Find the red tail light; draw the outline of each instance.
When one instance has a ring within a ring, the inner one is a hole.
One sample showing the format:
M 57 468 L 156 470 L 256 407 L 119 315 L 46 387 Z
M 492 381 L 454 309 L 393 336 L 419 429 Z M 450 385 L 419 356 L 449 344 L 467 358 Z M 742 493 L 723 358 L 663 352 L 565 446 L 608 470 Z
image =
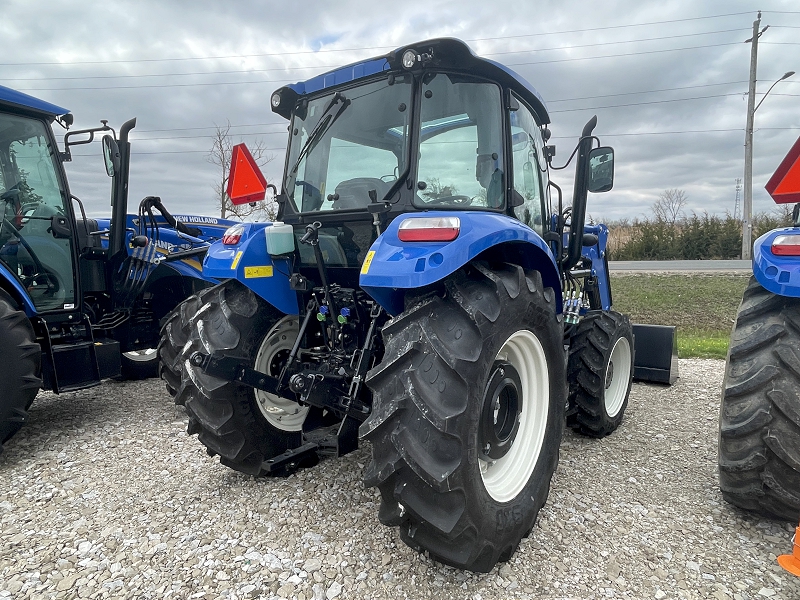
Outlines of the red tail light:
M 460 232 L 460 219 L 457 217 L 423 217 L 421 218 L 410 218 L 406 219 L 400 224 L 398 232 L 398 238 L 404 242 L 447 242 L 455 240 L 458 236 Z
M 239 243 L 241 239 L 242 235 L 244 231 L 244 226 L 240 224 L 232 226 L 226 230 L 222 238 L 222 243 L 225 245 L 235 245 Z
M 780 235 L 775 238 L 770 249 L 774 255 L 785 256 L 800 256 L 800 234 L 789 234 L 787 235 Z

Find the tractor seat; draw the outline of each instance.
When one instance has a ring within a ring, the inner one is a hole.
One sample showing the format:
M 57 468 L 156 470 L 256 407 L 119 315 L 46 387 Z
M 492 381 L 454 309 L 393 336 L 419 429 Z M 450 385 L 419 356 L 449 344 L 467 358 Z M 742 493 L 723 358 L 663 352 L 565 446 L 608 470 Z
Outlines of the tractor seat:
M 370 190 L 375 190 L 379 202 L 389 190 L 389 184 L 378 178 L 365 178 L 356 178 L 343 181 L 336 186 L 335 193 L 338 197 L 333 202 L 332 208 L 336 210 L 366 208 L 371 202 L 369 194 Z

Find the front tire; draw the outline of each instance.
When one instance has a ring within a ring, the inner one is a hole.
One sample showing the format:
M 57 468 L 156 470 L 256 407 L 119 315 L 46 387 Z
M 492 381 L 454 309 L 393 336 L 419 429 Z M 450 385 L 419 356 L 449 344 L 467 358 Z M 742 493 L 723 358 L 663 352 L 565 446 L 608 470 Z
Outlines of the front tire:
M 567 425 L 580 433 L 593 437 L 601 438 L 615 431 L 622 423 L 632 383 L 634 342 L 631 323 L 627 316 L 613 311 L 590 311 L 579 323 L 570 345 L 567 373 L 569 385 L 569 403 Z
M 359 433 L 372 442 L 373 458 L 365 474 L 365 485 L 379 487 L 382 499 L 379 517 L 383 524 L 400 527 L 401 539 L 415 550 L 428 550 L 434 559 L 459 568 L 488 573 L 498 561 L 506 561 L 531 529 L 548 495 L 551 477 L 557 465 L 566 397 L 562 325 L 556 316 L 554 291 L 543 287 L 540 273 L 509 264 L 496 265 L 474 262 L 449 277 L 437 294 L 431 294 L 388 323 L 382 330 L 386 349 L 383 361 L 368 374 L 367 383 L 374 393 L 373 410 Z
M 188 359 L 196 350 L 205 353 L 220 352 L 239 357 L 247 357 L 255 368 L 277 376 L 297 333 L 297 317 L 286 317 L 237 281 L 231 280 L 189 298 L 170 315 L 162 331 L 162 338 L 159 348 L 162 375 L 177 404 L 184 404 L 189 417 L 188 434 L 196 434 L 210 455 L 219 455 L 221 464 L 244 473 L 256 476 L 266 474 L 262 466 L 265 461 L 301 444 L 303 423 L 307 409 L 288 399 L 278 399 L 238 382 L 227 381 L 212 377 L 190 363 Z
M 765 289 L 752 277 L 744 293 L 732 334 L 723 387 L 719 426 L 719 467 L 720 487 L 724 499 L 739 507 L 766 516 L 796 523 L 800 508 L 800 299 L 776 296 Z
M 144 350 L 127 352 L 121 353 L 121 380 L 139 380 L 153 378 L 158 376 L 159 357 L 156 349 L 152 348 Z
M 35 340 L 35 335 L 29 320 L 23 311 L 17 309 L 12 299 L 0 290 L 0 454 L 3 449 L 2 444 L 11 438 L 22 426 L 27 419 L 27 412 L 42 384 L 41 376 L 41 347 Z

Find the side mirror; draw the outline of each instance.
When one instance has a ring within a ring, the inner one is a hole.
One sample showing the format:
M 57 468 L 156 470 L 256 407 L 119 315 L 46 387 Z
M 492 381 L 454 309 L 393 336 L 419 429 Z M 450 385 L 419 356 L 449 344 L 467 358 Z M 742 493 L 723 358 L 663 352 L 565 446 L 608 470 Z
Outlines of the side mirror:
M 590 151 L 589 156 L 589 179 L 587 187 L 588 191 L 596 193 L 600 193 L 609 191 L 613 188 L 614 168 L 614 152 L 612 147 L 599 147 Z
M 102 139 L 103 153 L 106 171 L 109 177 L 113 177 L 120 169 L 120 152 L 117 143 L 111 135 L 104 135 Z

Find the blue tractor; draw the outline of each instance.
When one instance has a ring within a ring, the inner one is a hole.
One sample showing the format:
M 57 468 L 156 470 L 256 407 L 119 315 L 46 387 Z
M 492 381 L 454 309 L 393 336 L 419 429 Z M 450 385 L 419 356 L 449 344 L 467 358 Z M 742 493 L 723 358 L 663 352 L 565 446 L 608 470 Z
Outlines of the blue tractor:
M 732 333 L 723 386 L 719 426 L 719 445 L 718 456 L 720 487 L 724 498 L 736 506 L 768 517 L 796 523 L 800 514 L 800 161 L 800 138 L 767 184 L 767 190 L 778 203 L 794 203 L 793 226 L 770 231 L 755 240 L 753 251 L 753 274 L 743 295 Z
M 91 387 L 107 377 L 137 378 L 157 375 L 160 319 L 173 310 L 181 301 L 216 282 L 203 275 L 200 260 L 210 241 L 218 238 L 233 222 L 201 217 L 172 217 L 156 196 L 143 199 L 138 215 L 126 215 L 130 148 L 128 136 L 136 120 L 127 121 L 117 133 L 104 121 L 100 127 L 66 133 L 63 153 L 58 149 L 51 126 L 54 121 L 68 129 L 74 120 L 68 110 L 0 85 L 0 391 L 0 448 L 24 423 L 39 388 L 59 393 Z M 71 159 L 71 148 L 93 141 L 96 134 L 104 134 L 102 142 L 107 172 L 112 178 L 112 218 L 87 219 L 82 202 L 70 193 L 63 164 Z M 74 207 L 79 207 L 81 218 L 76 218 Z
M 270 98 L 272 111 L 289 120 L 289 139 L 277 223 L 237 224 L 208 250 L 202 273 L 223 282 L 185 301 L 166 321 L 159 350 L 168 389 L 189 414 L 188 430 L 227 466 L 250 475 L 285 474 L 323 458 L 351 452 L 362 438 L 371 442 L 372 458 L 363 478 L 381 491 L 380 522 L 397 527 L 404 542 L 453 567 L 485 572 L 509 557 L 532 528 L 546 497 L 557 462 L 564 423 L 584 434 L 601 438 L 619 427 L 628 401 L 633 365 L 633 333 L 628 317 L 613 311 L 605 251 L 607 227 L 583 226 L 588 192 L 607 192 L 613 185 L 613 151 L 593 135 L 596 117 L 586 125 L 574 152 L 577 162 L 572 205 L 563 207 L 561 188 L 549 179 L 556 148 L 548 144 L 550 119 L 543 99 L 529 83 L 501 64 L 478 57 L 459 39 L 437 39 L 415 44 L 278 89 Z

